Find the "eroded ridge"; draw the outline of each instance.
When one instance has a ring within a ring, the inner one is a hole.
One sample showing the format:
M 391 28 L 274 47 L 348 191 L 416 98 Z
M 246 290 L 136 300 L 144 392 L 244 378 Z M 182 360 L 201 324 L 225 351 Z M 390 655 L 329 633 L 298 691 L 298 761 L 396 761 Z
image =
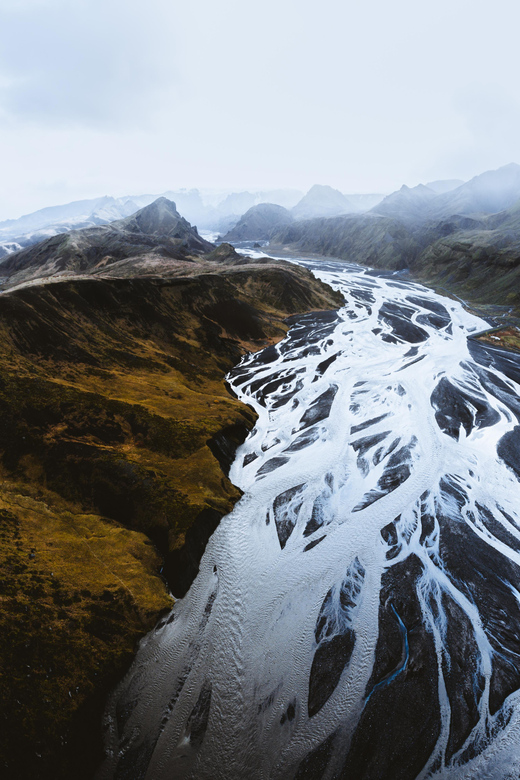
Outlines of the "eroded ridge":
M 259 413 L 258 425 L 238 452 L 229 476 L 245 495 L 212 536 L 191 591 L 143 642 L 136 660 L 111 702 L 108 719 L 110 755 L 100 776 L 117 780 L 221 780 L 413 780 L 421 778 L 517 778 L 520 771 L 520 370 L 516 360 L 467 341 L 468 334 L 486 326 L 456 303 L 400 278 L 380 276 L 340 263 L 309 264 L 317 275 L 344 293 L 344 309 L 297 318 L 285 341 L 244 359 L 228 378 L 235 392 Z

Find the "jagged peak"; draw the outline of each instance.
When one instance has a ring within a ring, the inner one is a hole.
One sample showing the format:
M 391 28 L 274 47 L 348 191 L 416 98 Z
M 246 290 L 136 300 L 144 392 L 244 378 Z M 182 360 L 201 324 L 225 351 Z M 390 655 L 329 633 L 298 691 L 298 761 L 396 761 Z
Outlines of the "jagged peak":
M 122 225 L 133 232 L 141 232 L 146 234 L 165 235 L 169 235 L 172 231 L 176 231 L 181 227 L 188 230 L 191 227 L 189 223 L 181 217 L 177 210 L 175 203 L 165 197 L 161 196 L 150 204 L 142 208 L 133 215 L 120 223 Z

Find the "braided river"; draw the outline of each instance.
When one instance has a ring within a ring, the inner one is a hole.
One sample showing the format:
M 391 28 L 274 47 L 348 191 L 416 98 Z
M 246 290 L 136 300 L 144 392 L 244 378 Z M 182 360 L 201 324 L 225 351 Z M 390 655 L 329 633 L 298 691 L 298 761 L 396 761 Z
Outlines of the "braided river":
M 134 664 L 113 695 L 106 714 L 108 757 L 98 777 L 125 780 L 506 780 L 520 777 L 520 357 L 467 338 L 489 326 L 459 304 L 399 275 L 380 274 L 341 262 L 301 260 L 314 274 L 344 294 L 345 306 L 336 312 L 319 312 L 293 318 L 286 339 L 244 359 L 227 377 L 233 392 L 258 413 L 257 425 L 237 452 L 229 477 L 245 494 L 211 537 L 190 591 L 142 642 Z

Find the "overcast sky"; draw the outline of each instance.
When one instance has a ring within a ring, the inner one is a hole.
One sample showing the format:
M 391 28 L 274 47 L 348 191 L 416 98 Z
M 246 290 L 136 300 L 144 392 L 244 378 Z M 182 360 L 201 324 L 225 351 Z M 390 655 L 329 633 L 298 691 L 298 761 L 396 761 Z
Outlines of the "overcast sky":
M 520 3 L 515 0 L 327 0 L 131 0 L 0 0 L 0 220 L 59 203 L 92 196 L 154 193 L 180 188 L 253 189 L 292 186 L 306 191 L 313 183 L 329 184 L 345 192 L 384 192 L 438 178 L 469 178 L 478 173 L 520 159 L 520 104 L 519 53 Z

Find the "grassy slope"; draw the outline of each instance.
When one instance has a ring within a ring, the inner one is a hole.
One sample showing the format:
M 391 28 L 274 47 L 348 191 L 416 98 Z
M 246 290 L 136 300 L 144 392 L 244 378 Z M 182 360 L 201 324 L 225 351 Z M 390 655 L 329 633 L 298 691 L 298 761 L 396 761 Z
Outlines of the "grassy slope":
M 245 352 L 281 338 L 287 330 L 281 318 L 298 311 L 338 306 L 338 296 L 310 279 L 310 274 L 289 267 L 263 267 L 257 269 L 222 269 L 227 274 L 170 280 L 137 279 L 65 281 L 40 287 L 28 287 L 0 297 L 0 571 L 0 751 L 7 778 L 90 778 L 101 753 L 99 726 L 104 696 L 131 660 L 136 640 L 153 625 L 159 612 L 172 603 L 158 574 L 162 555 L 182 545 L 186 531 L 203 509 L 228 512 L 240 494 L 223 474 L 206 442 L 223 429 L 252 427 L 254 414 L 227 394 L 223 375 Z
M 520 316 L 520 233 L 509 239 L 500 231 L 461 231 L 433 243 L 422 252 L 417 261 L 411 268 L 421 279 L 436 284 L 443 284 L 450 290 L 479 304 L 495 304 L 511 307 L 516 316 Z

